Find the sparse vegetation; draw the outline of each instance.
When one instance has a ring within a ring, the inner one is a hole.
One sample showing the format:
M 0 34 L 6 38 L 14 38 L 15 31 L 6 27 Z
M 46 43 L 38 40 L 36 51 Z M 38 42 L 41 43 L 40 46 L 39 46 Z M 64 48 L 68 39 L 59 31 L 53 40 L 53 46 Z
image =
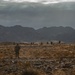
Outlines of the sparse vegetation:
M 52 41 L 53 44 L 49 43 L 47 45 L 47 41 L 46 43 L 44 43 L 41 45 L 40 43 L 35 45 L 35 43 L 32 45 L 28 43 L 28 44 L 21 43 L 19 44 L 21 47 L 20 54 L 20 58 L 18 59 L 19 58 L 15 58 L 15 54 L 14 49 L 16 42 L 15 44 L 11 43 L 10 42 L 10 46 L 8 43 L 6 44 L 7 43 L 3 44 L 4 43 L 0 44 L 0 75 L 75 75 L 74 68 L 75 70 L 75 44 L 61 44 L 63 43 L 57 44 L 55 42 L 55 45 Z M 67 64 L 69 65 L 66 65 Z

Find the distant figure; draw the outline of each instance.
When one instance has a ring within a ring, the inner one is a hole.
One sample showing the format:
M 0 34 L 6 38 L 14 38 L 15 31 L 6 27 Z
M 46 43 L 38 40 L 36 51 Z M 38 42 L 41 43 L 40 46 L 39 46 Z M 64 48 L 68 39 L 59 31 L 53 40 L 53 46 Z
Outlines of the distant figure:
M 31 45 L 35 44 L 33 43 L 35 42 L 31 42 Z
M 16 58 L 19 58 L 19 55 L 20 47 L 18 43 L 15 47 L 15 54 Z
M 53 43 L 54 42 L 51 42 L 51 46 Z
M 43 45 L 42 41 L 40 44 L 41 45 Z
M 49 42 L 46 43 L 49 44 Z
M 59 45 L 61 42 L 62 41 L 59 41 Z

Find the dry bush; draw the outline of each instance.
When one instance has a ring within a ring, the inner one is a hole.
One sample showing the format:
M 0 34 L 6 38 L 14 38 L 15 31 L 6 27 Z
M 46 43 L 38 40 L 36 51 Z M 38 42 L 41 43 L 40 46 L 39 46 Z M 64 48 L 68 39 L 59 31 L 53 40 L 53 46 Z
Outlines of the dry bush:
M 40 69 L 40 71 L 36 69 L 31 68 L 31 69 L 26 70 L 21 74 L 24 75 L 47 75 L 42 71 Z
M 21 74 L 24 75 L 39 75 L 37 71 L 31 70 L 26 70 Z
M 39 70 L 35 68 L 28 62 L 26 62 L 24 66 L 24 73 L 23 71 L 22 75 L 45 75 L 45 73 L 41 70 Z
M 17 62 L 16 65 L 20 71 L 17 71 L 17 75 L 19 74 L 22 75 L 45 75 L 45 73 L 41 70 L 39 70 L 33 67 L 31 63 L 27 61 L 27 62 L 22 63 L 24 62 Z M 23 73 L 20 72 L 21 70 L 22 72 Z

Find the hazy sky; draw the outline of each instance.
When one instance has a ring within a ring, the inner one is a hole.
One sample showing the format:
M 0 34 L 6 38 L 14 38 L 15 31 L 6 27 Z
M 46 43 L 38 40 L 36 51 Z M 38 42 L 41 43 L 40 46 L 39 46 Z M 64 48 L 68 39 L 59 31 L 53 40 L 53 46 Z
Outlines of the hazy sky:
M 55 26 L 70 26 L 75 28 L 75 0 L 0 0 L 0 24 L 6 26 L 21 25 L 27 27 L 32 27 L 37 28 L 44 27 L 48 26 L 46 27 Z

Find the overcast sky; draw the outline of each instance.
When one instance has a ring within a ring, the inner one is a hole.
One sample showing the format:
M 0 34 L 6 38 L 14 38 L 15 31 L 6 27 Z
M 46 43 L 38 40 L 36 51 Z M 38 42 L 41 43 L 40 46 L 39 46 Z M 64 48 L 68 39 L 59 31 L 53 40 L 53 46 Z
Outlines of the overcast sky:
M 6 26 L 21 25 L 27 27 L 39 28 L 43 27 L 58 26 L 70 26 L 75 28 L 75 0 L 0 0 L 0 24 Z
M 67 2 L 65 1 L 70 2 L 71 1 L 75 1 L 75 0 L 3 0 L 5 1 L 18 2 L 36 2 L 34 3 L 39 2 L 48 2 L 46 3 L 50 2 L 48 3 L 52 2 L 56 2 L 54 3 L 59 2 Z

